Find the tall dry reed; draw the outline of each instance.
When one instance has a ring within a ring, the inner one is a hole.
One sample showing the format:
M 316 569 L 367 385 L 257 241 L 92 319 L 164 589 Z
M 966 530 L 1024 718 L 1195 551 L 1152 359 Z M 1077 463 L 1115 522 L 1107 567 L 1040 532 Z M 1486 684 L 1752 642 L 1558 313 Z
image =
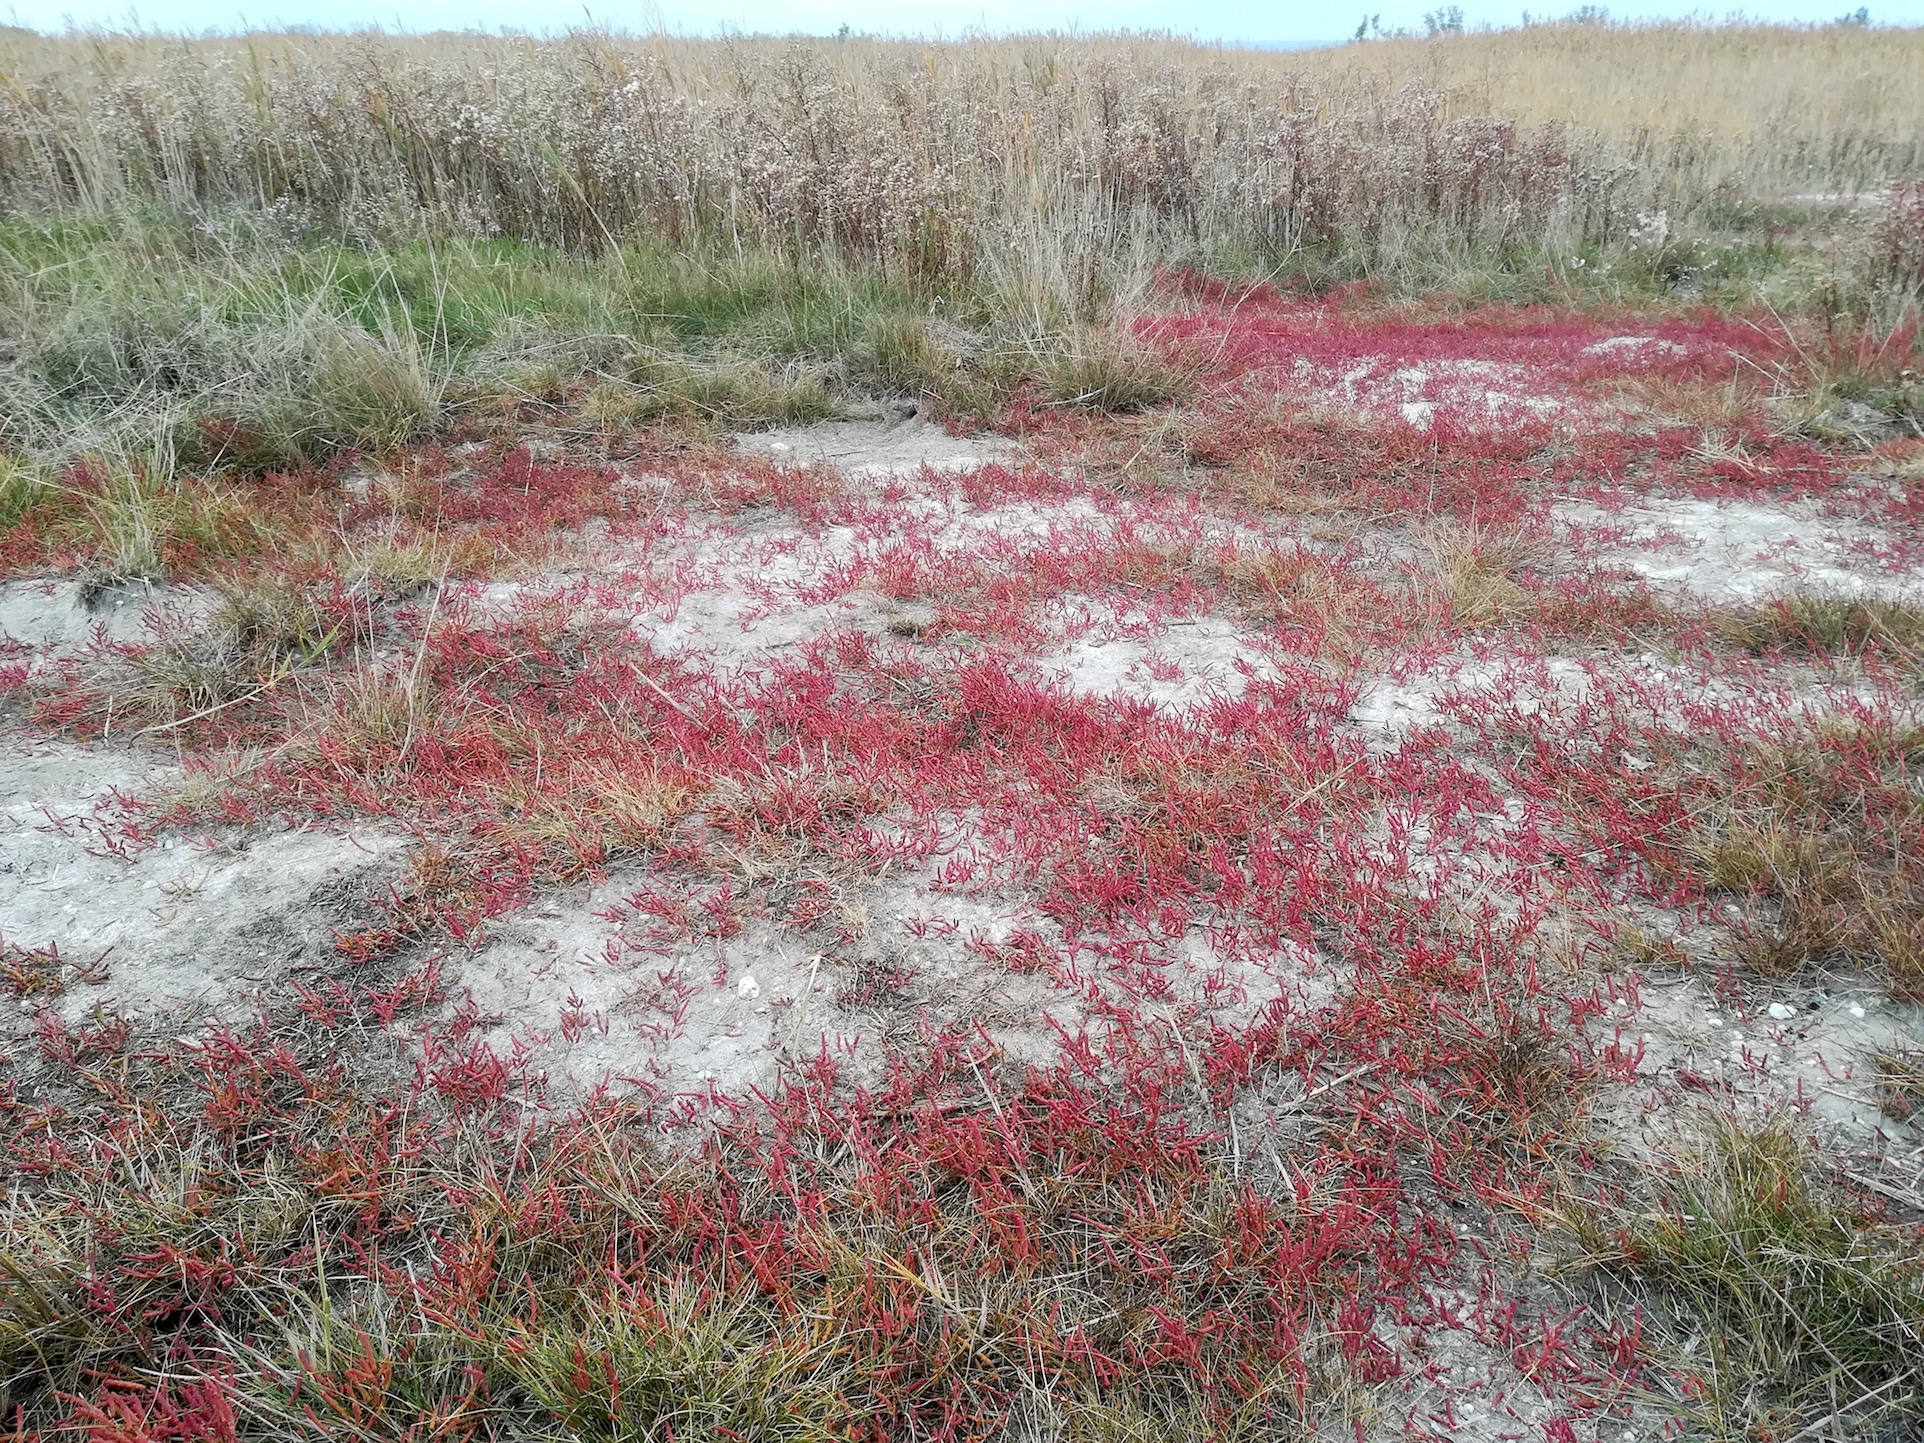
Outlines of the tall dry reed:
M 949 280 L 1002 264 L 1013 250 L 1074 271 L 1121 245 L 1169 255 L 1226 243 L 1284 255 L 1328 247 L 1562 247 L 1623 235 L 1653 209 L 1684 217 L 1735 195 L 1859 189 L 1918 172 L 1924 136 L 1924 31 L 1563 24 L 1425 41 L 1391 40 L 1296 56 L 1219 50 L 1166 41 L 1037 37 L 946 44 L 652 40 L 583 33 L 551 41 L 477 36 L 255 35 L 211 41 L 100 35 L 0 40 L 0 206 L 23 212 L 246 205 L 279 214 L 289 226 L 516 236 L 599 250 L 634 235 L 834 249 L 917 279 Z

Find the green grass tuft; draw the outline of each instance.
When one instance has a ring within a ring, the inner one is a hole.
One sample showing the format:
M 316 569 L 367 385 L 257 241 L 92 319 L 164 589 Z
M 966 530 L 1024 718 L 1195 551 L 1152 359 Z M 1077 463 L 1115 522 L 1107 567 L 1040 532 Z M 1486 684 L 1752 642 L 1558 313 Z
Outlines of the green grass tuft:
M 1045 393 L 1052 402 L 1114 414 L 1147 411 L 1180 399 L 1191 391 L 1194 377 L 1187 370 L 1159 356 L 1136 340 L 1111 332 L 1086 332 L 1043 361 L 1039 369 Z
M 1656 1289 L 1674 1310 L 1673 1366 L 1685 1377 L 1705 1437 L 1870 1436 L 1849 1431 L 1891 1414 L 1916 1418 L 1924 1397 L 1924 1259 L 1912 1230 L 1868 1219 L 1811 1175 L 1810 1152 L 1798 1135 L 1783 1125 L 1747 1126 L 1727 1116 L 1708 1120 L 1700 1140 L 1664 1160 L 1649 1176 L 1647 1197 L 1576 1223 L 1596 1262 Z
M 1760 655 L 1779 648 L 1830 654 L 1860 654 L 1876 650 L 1916 659 L 1924 649 L 1924 607 L 1894 599 L 1815 591 L 1795 593 L 1781 600 L 1756 607 L 1719 612 L 1713 619 L 1713 628 L 1723 639 Z

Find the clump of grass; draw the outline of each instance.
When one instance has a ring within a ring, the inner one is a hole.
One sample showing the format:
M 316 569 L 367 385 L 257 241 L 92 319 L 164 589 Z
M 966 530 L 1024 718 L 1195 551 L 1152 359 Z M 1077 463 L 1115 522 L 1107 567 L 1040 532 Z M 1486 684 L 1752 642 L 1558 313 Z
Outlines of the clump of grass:
M 806 422 L 830 418 L 841 413 L 819 368 L 793 367 L 781 371 L 743 360 L 697 364 L 675 357 L 648 358 L 632 367 L 625 378 L 600 380 L 584 397 L 579 412 L 591 424 L 620 430 L 673 423 L 711 430 Z
M 312 342 L 313 358 L 308 375 L 316 430 L 326 442 L 375 451 L 395 450 L 428 429 L 438 417 L 442 382 L 413 325 L 385 315 L 375 331 L 334 322 L 320 326 Z
M 475 566 L 483 560 L 478 547 L 462 538 L 446 538 L 431 535 L 381 539 L 351 554 L 351 573 L 364 581 L 372 593 L 394 601 L 412 596 L 452 575 Z
M 211 632 L 191 631 L 136 650 L 100 684 L 99 689 L 107 694 L 109 713 L 128 721 L 173 726 L 206 716 L 243 697 L 267 681 L 256 672 L 243 652 L 229 644 L 229 639 Z
M 1872 282 L 1915 294 L 1924 292 L 1924 184 L 1914 181 L 1893 187 L 1864 230 L 1861 243 L 1866 253 L 1862 259 Z
M 1438 1042 L 1451 1059 L 1452 1084 L 1445 1089 L 1444 1116 L 1460 1130 L 1458 1136 L 1473 1136 L 1479 1143 L 1473 1155 L 1479 1167 L 1487 1149 L 1539 1156 L 1560 1139 L 1569 1139 L 1591 1093 L 1590 1080 L 1575 1067 L 1565 1047 L 1542 1025 L 1499 1008 L 1485 1018 L 1443 1019 L 1437 1029 Z
M 1419 579 L 1432 607 L 1450 625 L 1473 628 L 1519 619 L 1534 610 L 1529 593 L 1516 579 L 1531 558 L 1531 548 L 1515 538 L 1498 538 L 1468 528 L 1432 531 L 1424 541 L 1425 567 Z
M 569 767 L 565 789 L 557 783 L 542 791 L 503 798 L 510 815 L 491 830 L 490 843 L 508 853 L 529 853 L 563 860 L 550 871 L 563 879 L 617 858 L 642 853 L 659 844 L 672 824 L 689 809 L 694 799 L 688 786 L 678 779 L 639 769 L 622 769 L 592 762 Z
M 1338 619 L 1370 599 L 1359 587 L 1344 585 L 1346 578 L 1324 558 L 1306 547 L 1291 552 L 1273 551 L 1236 554 L 1218 568 L 1224 581 L 1261 616 L 1302 624 L 1314 619 Z
M 216 585 L 219 601 L 214 622 L 230 639 L 235 650 L 263 666 L 276 666 L 289 661 L 307 663 L 341 640 L 353 617 L 331 618 L 313 590 L 288 576 L 272 574 L 244 580 L 226 579 Z
M 1735 939 L 1742 960 L 1764 975 L 1789 977 L 1815 967 L 1863 965 L 1880 971 L 1896 995 L 1915 996 L 1924 990 L 1924 879 L 1915 863 L 1918 829 L 1924 818 L 1911 781 L 1918 753 L 1917 738 L 1909 734 L 1877 735 L 1837 725 L 1797 744 L 1751 744 L 1736 756 L 1685 841 L 1686 854 L 1709 887 L 1751 897 L 1756 905 Z
M 94 562 L 110 579 L 156 577 L 162 573 L 161 546 L 177 508 L 178 492 L 151 483 L 143 472 L 124 472 L 107 478 L 87 495 L 83 505 L 95 533 Z
M 255 554 L 262 546 L 262 534 L 255 515 L 234 491 L 222 485 L 171 476 L 171 464 L 162 456 L 130 458 L 124 455 L 91 458 L 70 472 L 64 491 L 69 507 L 83 519 L 84 535 L 80 544 L 94 573 L 110 581 L 159 577 L 180 564 Z
M 1894 480 L 1908 482 L 1924 481 L 1924 440 L 1907 440 L 1880 446 L 1873 462 L 1880 473 Z
M 1205 571 L 1214 570 L 1248 613 L 1267 622 L 1301 630 L 1317 638 L 1319 651 L 1332 658 L 1355 658 L 1386 625 L 1401 625 L 1407 621 L 1381 591 L 1306 546 L 1292 551 L 1239 552 Z
M 1924 1113 L 1924 1048 L 1904 1048 L 1878 1054 L 1874 1059 L 1878 1092 L 1885 1114 L 1901 1121 L 1908 1121 Z
M 182 471 L 268 473 L 314 466 L 344 451 L 388 454 L 458 416 L 515 415 L 525 401 L 561 409 L 597 375 L 617 378 L 594 402 L 610 424 L 748 425 L 816 419 L 834 413 L 826 376 L 858 344 L 866 317 L 901 310 L 902 296 L 840 266 L 805 270 L 756 253 L 723 259 L 641 245 L 610 259 L 478 242 L 421 248 L 395 242 L 371 253 L 316 240 L 287 243 L 241 217 L 227 216 L 210 236 L 177 222 L 123 217 L 91 227 L 16 222 L 0 227 L 0 289 L 14 298 L 19 319 L 11 362 L 0 369 L 6 443 L 51 474 L 88 453 L 152 452 L 148 472 L 162 482 Z
M 1087 331 L 1068 337 L 1040 360 L 1037 369 L 1044 393 L 1053 403 L 1115 414 L 1150 410 L 1184 397 L 1194 384 L 1193 374 L 1132 337 L 1118 331 Z
M 1727 608 L 1712 615 L 1712 629 L 1723 638 L 1758 655 L 1782 647 L 1827 654 L 1860 654 L 1879 651 L 1913 661 L 1924 661 L 1924 608 L 1893 598 L 1803 590 L 1770 603 L 1746 609 Z
M 1736 827 L 1719 837 L 1706 859 L 1712 885 L 1723 891 L 1766 894 L 1775 902 L 1775 917 L 1753 921 L 1738 937 L 1738 952 L 1748 966 L 1767 977 L 1793 976 L 1826 963 L 1849 965 L 1854 949 L 1874 940 L 1865 933 L 1862 865 L 1850 846 L 1824 834 L 1789 834 Z
M 1661 1160 L 1646 1176 L 1645 1195 L 1619 1208 L 1572 1212 L 1571 1222 L 1590 1249 L 1588 1261 L 1656 1288 L 1674 1311 L 1673 1331 L 1700 1339 L 1696 1348 L 1665 1360 L 1690 1379 L 1709 1437 L 1756 1437 L 1759 1430 L 1841 1437 L 1887 1415 L 1917 1417 L 1924 1388 L 1916 1363 L 1924 1354 L 1924 1261 L 1912 1229 L 1869 1220 L 1811 1174 L 1812 1160 L 1804 1140 L 1783 1124 L 1749 1125 L 1727 1115 L 1706 1120 L 1700 1138 Z
M 951 346 L 943 344 L 930 318 L 920 313 L 880 312 L 871 319 L 857 358 L 856 375 L 890 392 L 914 396 L 947 397 L 954 394 L 963 381 L 962 357 Z
M 213 393 L 199 403 L 190 458 L 199 466 L 263 474 L 315 464 L 340 451 L 391 452 L 432 430 L 439 421 L 449 380 L 445 366 L 435 364 L 412 325 L 384 315 L 372 329 L 312 307 L 275 329 L 272 321 L 253 338 L 262 352 L 249 385 L 235 395 Z
M 431 729 L 443 703 L 424 686 L 416 670 L 371 665 L 329 678 L 307 704 L 306 724 L 295 732 L 292 742 L 295 754 L 324 760 L 355 775 L 385 775 L 402 764 L 418 733 Z
M 0 527 L 11 527 L 20 521 L 29 510 L 57 494 L 57 488 L 30 463 L 20 458 L 0 453 Z
M 434 295 L 409 298 L 396 276 L 365 290 L 337 254 L 275 245 L 244 227 L 213 244 L 180 227 L 127 220 L 99 233 L 71 228 L 46 232 L 0 227 L 0 282 L 13 298 L 19 319 L 15 359 L 0 375 L 14 444 L 56 466 L 81 454 L 143 446 L 167 460 L 154 474 L 168 480 L 174 463 L 260 472 L 292 469 L 344 448 L 380 451 L 400 446 L 437 423 L 451 362 L 444 317 Z
M 1689 957 L 1679 940 L 1631 922 L 1618 923 L 1607 937 L 1607 948 L 1603 961 L 1607 970 L 1670 970 L 1689 966 Z
M 184 727 L 275 689 L 296 672 L 321 660 L 350 628 L 351 614 L 331 619 L 315 595 L 286 578 L 271 576 L 248 582 L 229 580 L 217 587 L 219 602 L 203 623 L 173 615 L 162 618 L 157 640 L 113 654 L 98 667 L 89 690 L 106 716 L 150 729 Z

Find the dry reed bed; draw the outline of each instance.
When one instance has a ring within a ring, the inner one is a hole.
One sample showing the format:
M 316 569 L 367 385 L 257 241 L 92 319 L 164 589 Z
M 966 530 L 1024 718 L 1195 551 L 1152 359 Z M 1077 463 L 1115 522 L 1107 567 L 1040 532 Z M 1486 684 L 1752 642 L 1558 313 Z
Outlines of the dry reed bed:
M 1158 254 L 1253 243 L 1282 253 L 1337 244 L 1406 248 L 1416 242 L 1564 248 L 1621 236 L 1656 208 L 1690 216 L 1743 197 L 1798 190 L 1853 192 L 1918 173 L 1924 146 L 1924 31 L 1567 24 L 1425 42 L 1396 40 L 1298 56 L 1232 52 L 1168 42 L 1044 37 L 945 44 L 656 41 L 583 33 L 563 39 L 265 35 L 206 41 L 84 36 L 0 40 L 0 204 L 100 212 L 134 204 L 269 206 L 293 222 L 511 235 L 597 247 L 637 233 L 835 247 L 934 281 L 1005 263 L 1012 244 L 1073 272 L 1123 241 Z

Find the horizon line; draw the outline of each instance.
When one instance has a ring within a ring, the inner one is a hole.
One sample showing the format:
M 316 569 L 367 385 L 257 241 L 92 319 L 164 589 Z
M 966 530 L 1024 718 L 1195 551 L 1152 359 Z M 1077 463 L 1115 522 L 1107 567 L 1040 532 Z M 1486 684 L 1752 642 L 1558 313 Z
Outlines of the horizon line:
M 380 22 L 334 26 L 305 22 L 252 24 L 242 15 L 235 24 L 192 29 L 159 25 L 143 28 L 134 13 L 118 23 L 76 23 L 70 11 L 58 27 L 22 24 L 14 10 L 0 25 L 0 37 L 10 32 L 46 39 L 172 39 L 199 41 L 265 36 L 434 38 L 440 36 L 498 39 L 560 40 L 582 33 L 640 40 L 711 41 L 802 41 L 945 45 L 1023 39 L 1156 41 L 1203 48 L 1291 52 L 1402 40 L 1445 42 L 1540 29 L 1580 27 L 1619 31 L 1681 29 L 1709 31 L 1749 29 L 1816 32 L 1843 28 L 1898 31 L 1924 28 L 1924 22 L 1871 20 L 1862 10 L 1826 20 L 1775 20 L 1746 17 L 1740 10 L 1717 16 L 1700 10 L 1677 16 L 1618 18 L 1580 10 L 1570 15 L 1532 17 L 1527 10 L 1521 23 L 1484 23 L 1427 32 L 1406 27 L 1335 38 L 1256 39 L 1233 37 L 1202 38 L 1162 27 L 1086 29 L 1076 26 L 1030 29 L 887 32 L 842 28 L 838 31 L 750 31 L 726 25 L 704 30 L 674 30 L 662 24 L 642 30 L 601 20 L 589 13 L 584 23 L 549 29 L 524 28 L 509 25 L 417 28 Z

